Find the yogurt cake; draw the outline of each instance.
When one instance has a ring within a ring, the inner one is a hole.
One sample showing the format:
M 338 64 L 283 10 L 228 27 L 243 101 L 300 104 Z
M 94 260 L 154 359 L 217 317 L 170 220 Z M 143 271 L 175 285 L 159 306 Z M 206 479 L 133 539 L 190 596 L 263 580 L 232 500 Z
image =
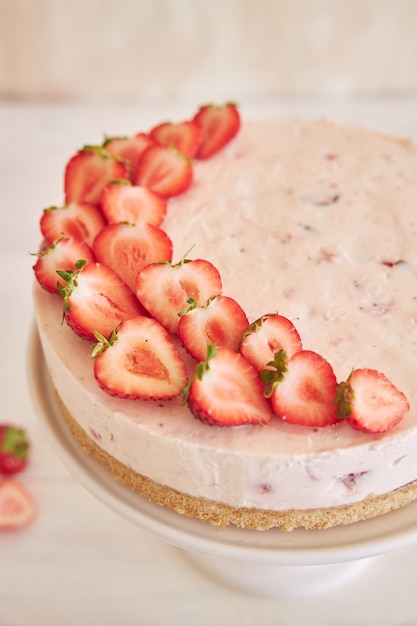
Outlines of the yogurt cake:
M 106 467 L 115 478 L 161 506 L 222 526 L 230 524 L 253 529 L 325 528 L 374 517 L 408 504 L 417 497 L 417 186 L 417 148 L 409 142 L 366 130 L 341 126 L 325 120 L 244 121 L 227 144 L 207 158 L 197 154 L 192 157 L 192 179 L 185 190 L 166 199 L 166 208 L 161 227 L 172 243 L 173 264 L 185 257 L 208 260 L 220 273 L 223 294 L 237 301 L 250 323 L 276 311 L 295 325 L 304 349 L 321 355 L 331 366 L 338 382 L 348 380 L 352 371 L 360 367 L 384 373 L 403 399 L 401 420 L 384 432 L 363 432 L 342 418 L 327 426 L 304 426 L 273 414 L 265 425 L 250 423 L 233 426 L 212 425 L 195 417 L 180 394 L 165 400 L 121 398 L 102 389 L 95 375 L 91 339 L 79 337 L 63 319 L 63 293 L 52 293 L 34 281 L 34 311 L 43 352 L 60 407 L 75 437 L 86 451 Z M 188 382 L 193 380 L 197 360 L 188 353 L 176 332 L 167 332 L 183 362 Z M 65 203 L 84 200 L 66 195 Z M 86 201 L 100 206 L 101 198 Z

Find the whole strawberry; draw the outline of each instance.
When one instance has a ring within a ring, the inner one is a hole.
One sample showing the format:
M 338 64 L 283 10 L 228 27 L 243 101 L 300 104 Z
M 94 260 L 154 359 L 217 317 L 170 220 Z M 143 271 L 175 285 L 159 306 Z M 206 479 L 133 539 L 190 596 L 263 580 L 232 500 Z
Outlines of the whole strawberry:
M 5 475 L 9 475 L 16 474 L 24 470 L 27 464 L 28 460 L 29 441 L 24 430 L 7 424 L 0 424 L 0 474 Z

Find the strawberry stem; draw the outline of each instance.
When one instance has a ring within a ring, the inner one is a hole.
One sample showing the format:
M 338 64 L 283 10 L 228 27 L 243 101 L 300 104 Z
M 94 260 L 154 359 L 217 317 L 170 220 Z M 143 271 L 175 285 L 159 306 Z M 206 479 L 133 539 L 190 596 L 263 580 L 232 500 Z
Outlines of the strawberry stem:
M 184 263 L 188 263 L 192 261 L 191 260 L 187 258 L 192 249 L 194 248 L 195 244 L 193 244 L 189 250 L 185 253 L 178 263 L 173 266 L 175 267 L 179 267 L 183 265 Z
M 268 313 L 270 314 L 265 314 L 250 324 L 248 326 L 242 334 L 239 340 L 239 347 L 247 336 L 251 334 L 258 332 L 261 328 L 263 324 L 269 317 L 273 315 L 272 313 Z
M 209 361 L 214 357 L 217 352 L 217 348 L 209 343 L 207 346 L 207 355 L 205 360 L 200 362 L 196 365 L 194 377 L 191 379 L 183 389 L 181 393 L 182 397 L 182 403 L 186 405 L 188 398 L 191 385 L 194 380 L 202 380 L 205 374 L 209 369 Z
M 197 302 L 194 298 L 190 297 L 187 301 L 188 306 L 178 313 L 178 317 L 182 317 L 185 315 L 190 311 L 198 307 L 198 303 Z
M 347 381 L 339 383 L 336 388 L 336 396 L 335 401 L 338 405 L 337 416 L 339 419 L 343 419 L 348 418 L 351 413 L 354 398 L 354 394 L 353 389 L 350 383 L 350 376 Z
M 115 328 L 110 334 L 108 338 L 103 335 L 97 331 L 94 331 L 94 335 L 97 339 L 97 343 L 93 344 L 92 349 L 92 358 L 95 359 L 98 355 L 102 353 L 114 344 L 118 340 L 117 333 L 119 327 Z
M 75 262 L 75 270 L 66 270 L 68 271 L 57 270 L 56 273 L 64 280 L 66 284 L 64 287 L 59 283 L 57 284 L 59 293 L 63 298 L 64 300 L 64 312 L 70 310 L 70 306 L 68 302 L 68 298 L 71 294 L 77 285 L 77 279 L 78 275 L 81 270 L 87 263 L 85 260 L 80 259 Z
M 117 184 L 128 186 L 132 186 L 132 185 L 131 181 L 127 179 L 117 178 L 108 178 L 107 181 L 108 183 L 112 183 Z
M 3 441 L 1 447 L 2 452 L 11 452 L 14 456 L 23 460 L 26 459 L 28 451 L 29 443 L 26 434 L 25 430 L 21 428 L 16 428 L 11 426 L 6 428 Z
M 285 374 L 287 371 L 287 356 L 285 350 L 281 349 L 275 353 L 273 361 L 271 361 L 266 364 L 267 368 L 260 372 L 260 377 L 266 388 L 264 394 L 267 398 L 271 397 L 274 389 L 284 378 Z

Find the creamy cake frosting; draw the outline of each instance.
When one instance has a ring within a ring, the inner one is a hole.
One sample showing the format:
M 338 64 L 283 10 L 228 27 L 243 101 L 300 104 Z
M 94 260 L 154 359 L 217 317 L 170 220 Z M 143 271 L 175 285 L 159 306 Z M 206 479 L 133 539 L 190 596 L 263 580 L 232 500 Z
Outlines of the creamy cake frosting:
M 34 308 L 41 341 L 52 381 L 73 429 L 84 445 L 122 479 L 159 503 L 217 524 L 233 523 L 254 528 L 324 527 L 370 517 L 404 504 L 416 497 L 417 461 L 417 387 L 415 380 L 417 348 L 417 149 L 410 143 L 359 129 L 341 127 L 327 121 L 290 121 L 245 122 L 237 137 L 211 160 L 194 163 L 194 183 L 186 193 L 170 200 L 163 226 L 174 244 L 174 262 L 192 248 L 189 257 L 211 260 L 222 276 L 223 294 L 237 299 L 251 321 L 274 310 L 294 321 L 306 349 L 317 351 L 332 364 L 338 380 L 345 380 L 354 367 L 370 367 L 384 372 L 407 397 L 412 409 L 393 430 L 376 436 L 353 430 L 347 423 L 316 429 L 288 424 L 276 417 L 266 426 L 215 427 L 206 425 L 195 419 L 179 398 L 168 401 L 136 401 L 113 398 L 100 389 L 94 379 L 90 343 L 77 337 L 62 320 L 62 298 L 34 287 Z M 179 345 L 191 375 L 195 363 Z

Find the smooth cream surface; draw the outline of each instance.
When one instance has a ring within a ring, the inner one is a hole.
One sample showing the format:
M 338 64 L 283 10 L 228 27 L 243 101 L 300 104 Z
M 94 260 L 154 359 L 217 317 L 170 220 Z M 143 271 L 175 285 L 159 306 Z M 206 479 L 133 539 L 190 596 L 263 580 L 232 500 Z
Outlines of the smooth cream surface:
M 179 400 L 164 402 L 119 400 L 100 391 L 93 377 L 90 344 L 76 337 L 62 321 L 61 299 L 34 287 L 35 312 L 44 352 L 55 386 L 70 411 L 87 433 L 108 452 L 138 472 L 185 493 L 240 506 L 276 509 L 324 507 L 356 502 L 371 494 L 385 493 L 417 478 L 417 383 L 417 149 L 409 143 L 358 129 L 341 128 L 327 121 L 245 122 L 239 135 L 226 149 L 210 160 L 195 164 L 194 184 L 188 192 L 170 202 L 164 226 L 174 244 L 174 263 L 191 248 L 188 258 L 207 258 L 219 269 L 223 282 L 223 293 L 237 299 L 251 320 L 274 310 L 290 318 L 298 328 L 305 348 L 318 351 L 333 364 L 338 380 L 346 379 L 353 367 L 370 367 L 383 371 L 407 396 L 412 409 L 399 425 L 387 434 L 374 436 L 357 432 L 344 423 L 324 429 L 312 429 L 290 425 L 277 418 L 269 425 L 226 428 L 206 426 L 194 418 Z M 191 371 L 194 363 L 184 354 Z

